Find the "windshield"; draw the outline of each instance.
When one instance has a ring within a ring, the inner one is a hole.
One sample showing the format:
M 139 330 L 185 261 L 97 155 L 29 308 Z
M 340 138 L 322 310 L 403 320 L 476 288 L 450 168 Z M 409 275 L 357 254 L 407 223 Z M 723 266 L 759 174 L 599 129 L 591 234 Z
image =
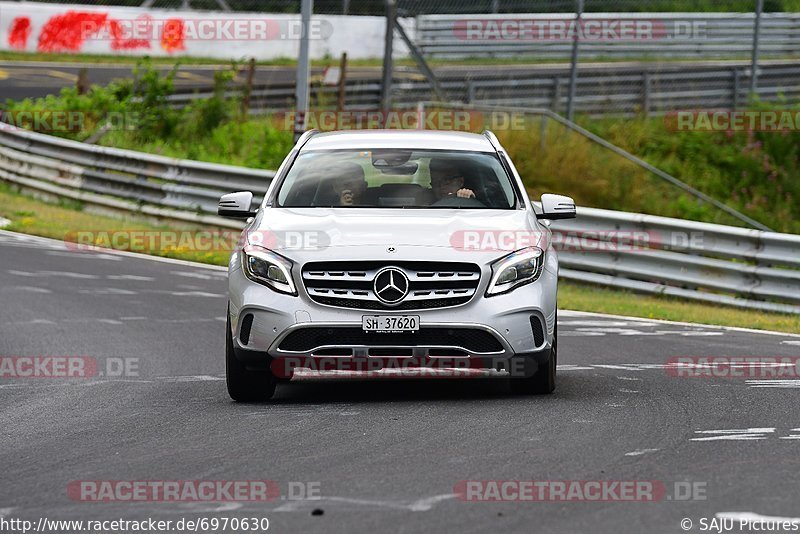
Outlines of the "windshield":
M 299 155 L 280 187 L 277 197 L 277 205 L 283 207 L 339 207 L 513 209 L 516 205 L 511 181 L 496 155 L 491 153 L 400 149 L 380 149 L 376 150 L 333 150 L 304 152 Z

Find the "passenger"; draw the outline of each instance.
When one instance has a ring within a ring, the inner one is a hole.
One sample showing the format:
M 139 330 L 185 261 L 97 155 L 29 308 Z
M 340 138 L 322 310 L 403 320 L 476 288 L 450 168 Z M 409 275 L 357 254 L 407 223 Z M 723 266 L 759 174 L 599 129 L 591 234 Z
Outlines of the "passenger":
M 355 164 L 343 164 L 332 168 L 332 186 L 337 199 L 339 206 L 355 206 L 361 204 L 368 185 L 365 179 L 363 168 L 359 165 Z

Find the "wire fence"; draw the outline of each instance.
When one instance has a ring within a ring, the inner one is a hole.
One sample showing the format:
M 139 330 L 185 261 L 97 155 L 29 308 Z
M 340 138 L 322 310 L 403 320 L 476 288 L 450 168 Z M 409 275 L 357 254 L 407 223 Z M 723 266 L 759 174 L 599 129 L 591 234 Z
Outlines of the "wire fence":
M 575 0 L 395 0 L 399 16 L 413 16 L 431 14 L 570 13 L 575 11 Z M 223 10 L 274 13 L 299 13 L 301 3 L 296 0 L 77 0 L 30 0 L 36 2 L 64 4 L 107 6 L 147 7 L 169 9 Z M 626 0 L 584 0 L 584 11 L 591 12 L 742 12 L 754 11 L 754 0 Z M 345 15 L 364 15 L 383 16 L 386 11 L 386 0 L 314 0 L 314 12 L 318 14 Z M 764 0 L 764 12 L 800 12 L 800 0 Z
M 625 0 L 563 0 L 547 2 L 516 2 L 509 0 L 495 13 L 417 14 L 414 43 L 427 62 L 492 65 L 494 73 L 508 73 L 508 84 L 482 83 L 480 68 L 466 75 L 466 85 L 471 88 L 469 102 L 545 106 L 572 119 L 576 113 L 633 115 L 668 112 L 686 107 L 737 109 L 747 105 L 754 99 L 791 105 L 800 101 L 800 85 L 797 79 L 783 77 L 783 73 L 796 71 L 800 50 L 800 2 L 759 0 L 726 1 L 702 0 L 689 4 L 679 1 L 629 2 Z M 761 66 L 766 59 L 786 60 L 785 69 L 768 76 Z M 551 71 L 526 72 L 518 67 L 524 64 L 550 67 Z M 516 12 L 516 8 L 528 8 L 525 13 Z

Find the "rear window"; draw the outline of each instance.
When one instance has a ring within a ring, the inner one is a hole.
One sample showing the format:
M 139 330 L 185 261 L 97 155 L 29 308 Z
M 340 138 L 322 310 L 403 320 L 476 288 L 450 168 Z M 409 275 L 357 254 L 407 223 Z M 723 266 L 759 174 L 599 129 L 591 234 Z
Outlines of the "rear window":
M 507 173 L 495 153 L 394 149 L 370 150 L 333 150 L 304 152 L 299 155 L 280 187 L 277 196 L 277 205 L 282 207 L 415 208 L 513 209 L 515 205 L 514 189 Z

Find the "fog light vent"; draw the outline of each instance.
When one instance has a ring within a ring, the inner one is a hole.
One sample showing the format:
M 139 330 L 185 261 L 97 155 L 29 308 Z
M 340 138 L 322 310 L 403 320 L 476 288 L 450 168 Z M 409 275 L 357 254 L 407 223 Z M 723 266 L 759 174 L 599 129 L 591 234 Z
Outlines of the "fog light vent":
M 541 322 L 537 316 L 531 316 L 530 320 L 534 342 L 537 347 L 541 346 L 544 342 L 544 332 L 543 327 Z
M 240 339 L 241 344 L 245 345 L 249 344 L 249 342 L 252 326 L 253 320 L 254 318 L 252 314 L 247 314 L 242 321 L 239 339 Z

